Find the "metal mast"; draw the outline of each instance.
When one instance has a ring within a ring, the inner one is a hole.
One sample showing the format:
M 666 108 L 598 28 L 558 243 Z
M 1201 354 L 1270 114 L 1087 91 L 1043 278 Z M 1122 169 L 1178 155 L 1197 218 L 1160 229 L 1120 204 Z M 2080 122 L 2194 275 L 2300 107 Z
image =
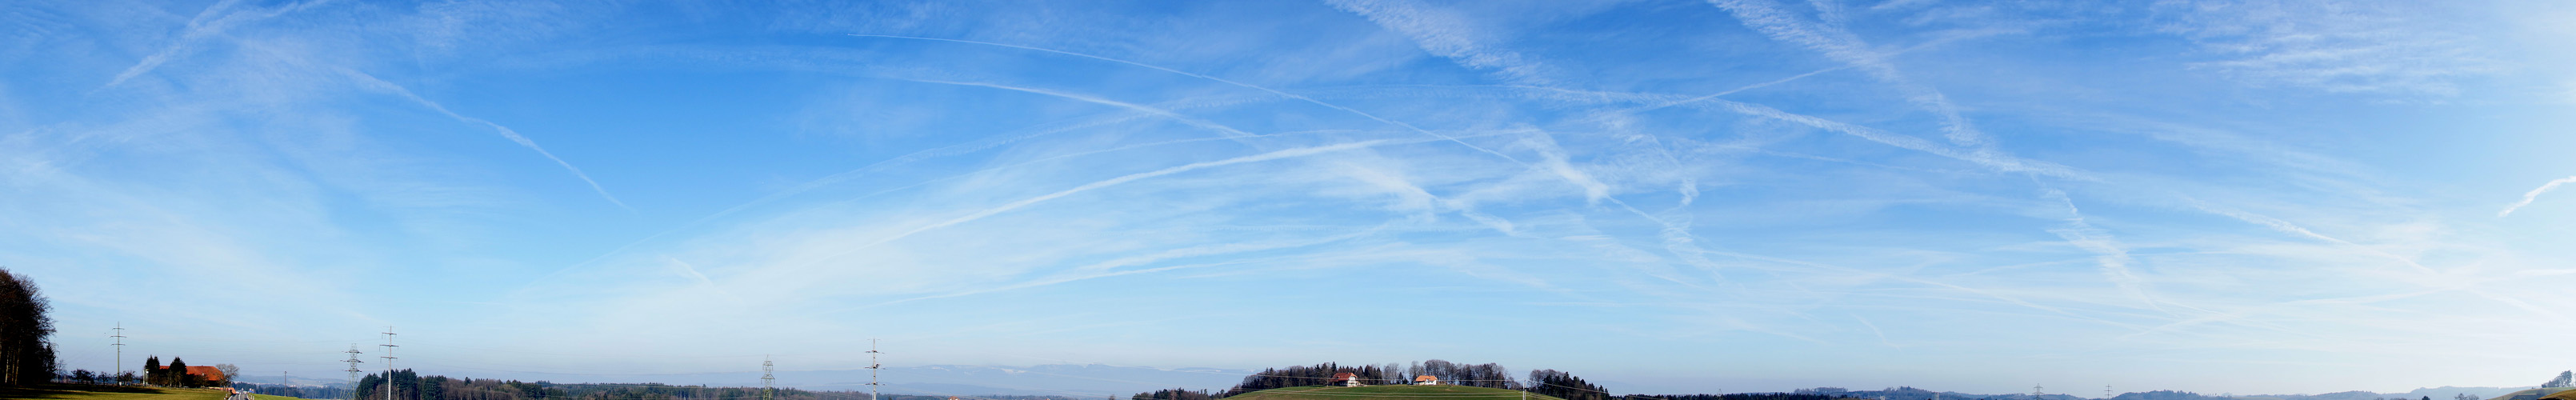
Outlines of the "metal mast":
M 871 348 L 868 352 L 871 358 L 871 364 L 868 368 L 871 372 L 871 381 L 869 382 L 871 393 L 869 400 L 879 400 L 879 388 L 878 375 L 881 365 L 878 361 L 878 357 L 880 353 L 877 349 L 877 345 L 878 339 L 871 339 Z
M 116 339 L 114 346 L 116 350 L 116 369 L 115 373 L 120 374 L 123 372 L 121 364 L 122 358 L 121 354 L 122 346 L 121 340 L 126 337 L 120 333 L 123 329 L 120 322 L 118 322 L 111 337 Z M 120 386 L 126 382 L 120 381 Z
M 363 353 L 356 349 L 354 344 L 351 344 L 349 349 L 346 353 L 350 354 L 349 359 L 341 361 L 349 363 L 349 368 L 345 371 L 349 373 L 348 380 L 353 390 L 358 382 L 358 374 L 364 371 L 357 368 L 357 364 L 364 362 L 357 356 Z
M 775 400 L 773 383 L 774 381 L 773 370 L 774 366 L 773 362 L 769 360 L 768 356 L 764 356 L 763 369 L 763 390 L 761 396 L 762 400 Z
M 384 347 L 384 356 L 379 357 L 385 359 L 386 369 L 385 383 L 387 396 L 385 400 L 395 400 L 394 393 L 394 376 L 393 361 L 398 358 L 391 355 L 395 347 L 399 347 L 393 343 L 395 333 L 391 332 L 394 328 L 389 325 L 384 333 L 387 343 L 379 346 Z
M 2044 394 L 2043 390 L 2043 386 L 2035 384 L 2034 389 L 2032 396 L 2033 400 L 2039 400 Z

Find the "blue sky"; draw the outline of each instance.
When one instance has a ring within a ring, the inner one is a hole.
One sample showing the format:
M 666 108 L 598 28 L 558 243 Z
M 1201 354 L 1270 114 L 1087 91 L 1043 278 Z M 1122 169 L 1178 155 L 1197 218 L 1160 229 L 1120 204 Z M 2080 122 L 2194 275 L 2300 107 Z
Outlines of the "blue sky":
M 373 352 L 386 325 L 402 333 L 399 365 L 450 375 L 699 373 L 753 370 L 765 354 L 790 371 L 861 368 L 868 338 L 884 338 L 890 365 L 1111 365 L 1232 368 L 1441 359 L 1571 371 L 1626 392 L 1763 391 L 1827 385 L 2018 393 L 2032 385 L 2259 393 L 2530 385 L 2571 366 L 2576 246 L 2576 156 L 2576 6 L 2558 2 L 2281 2 L 1983 3 L 1942 1 L 1324 2 L 1121 3 L 397 2 L 243 0 L 210 2 L 28 1 L 0 5 L 0 265 L 36 278 L 53 298 L 69 367 L 110 369 L 109 327 L 126 326 L 128 369 L 148 353 L 326 377 L 351 343 Z

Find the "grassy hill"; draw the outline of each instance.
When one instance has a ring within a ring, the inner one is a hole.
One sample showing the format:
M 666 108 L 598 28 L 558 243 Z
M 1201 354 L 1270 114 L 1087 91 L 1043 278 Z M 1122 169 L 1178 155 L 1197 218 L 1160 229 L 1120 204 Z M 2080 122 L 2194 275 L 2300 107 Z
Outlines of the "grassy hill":
M 1416 386 L 1412 385 L 1383 385 L 1355 387 L 1321 386 L 1294 387 L 1266 390 L 1229 397 L 1224 400 L 1367 400 L 1372 399 L 1405 400 L 1517 400 L 1522 398 L 1523 392 L 1501 389 L 1443 385 Z M 1554 397 L 1531 394 L 1526 397 L 1531 400 L 1563 400 Z
M 223 400 L 228 392 L 217 389 L 184 389 L 127 387 L 88 385 L 46 385 L 30 388 L 20 388 L 0 389 L 0 398 L 11 399 L 73 400 Z
M 2566 392 L 2576 388 L 2562 387 L 2555 388 L 2540 388 L 2517 391 L 2490 399 L 2491 400 L 2511 400 L 2518 397 L 2531 398 L 2527 396 L 2546 396 L 2554 398 L 2564 398 L 2558 396 L 2565 396 L 2571 394 Z
M 2554 393 L 2541 398 L 2547 400 L 2576 400 L 2576 388 L 2547 388 L 2545 389 L 2534 389 L 2539 390 L 2555 391 Z

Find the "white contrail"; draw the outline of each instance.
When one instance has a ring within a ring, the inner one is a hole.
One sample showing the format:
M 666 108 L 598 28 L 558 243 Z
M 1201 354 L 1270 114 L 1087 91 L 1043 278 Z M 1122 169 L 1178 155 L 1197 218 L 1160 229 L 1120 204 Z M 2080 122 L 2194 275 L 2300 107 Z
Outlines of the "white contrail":
M 1693 105 L 1702 106 L 1712 104 L 1723 110 L 1749 115 L 1778 119 L 1845 134 L 1884 144 L 1933 154 L 1970 162 L 2005 172 L 2022 172 L 2085 181 L 2098 181 L 2099 179 L 2068 167 L 2043 161 L 2021 159 L 2002 154 L 1990 148 L 1981 148 L 1963 151 L 1934 143 L 1918 138 L 1816 117 L 1791 113 L 1761 105 L 1717 99 L 1705 99 Z
M 2052 189 L 2046 192 L 2047 196 L 2064 204 L 2069 215 L 2067 228 L 2050 230 L 2072 245 L 2096 255 L 2096 261 L 2105 277 L 2130 296 L 2151 308 L 2169 314 L 2173 313 L 2163 308 L 2158 300 L 2149 294 L 2146 282 L 2134 274 L 2127 266 L 2135 260 L 2119 243 L 2106 232 L 2089 224 L 2069 197 L 2064 192 Z
M 361 72 L 341 67 L 334 67 L 339 72 L 371 88 L 400 96 L 415 103 L 457 120 L 490 128 L 505 138 L 523 147 L 534 151 L 559 165 L 584 182 L 597 193 L 610 202 L 629 211 L 635 210 L 610 194 L 607 190 L 581 170 L 549 152 L 531 140 L 505 126 L 477 118 L 462 115 L 452 111 L 433 101 L 424 98 L 400 86 Z
M 1108 57 L 1050 49 L 1001 43 L 966 40 L 892 35 L 853 34 L 849 36 L 935 41 L 1004 47 L 1073 56 L 1129 65 L 1227 84 L 1272 94 L 1344 112 L 1425 135 L 1436 137 L 1479 151 L 1508 159 L 1513 157 L 1486 148 L 1465 142 L 1455 137 L 1430 131 L 1405 123 L 1388 119 L 1358 110 L 1300 95 L 1251 84 L 1149 64 Z
M 1560 160 L 1550 165 L 1537 165 L 1494 150 L 1468 143 L 1455 136 L 1438 133 L 1343 106 L 1322 101 L 1309 97 L 1226 79 L 1143 63 L 1085 54 L 1026 46 L 966 40 L 887 35 L 851 35 L 856 36 L 938 41 L 996 46 L 1067 55 L 1130 65 L 1252 89 L 1337 110 L 1463 146 L 1532 168 L 1544 168 L 1584 189 L 1588 201 L 1607 200 L 1630 212 L 1662 225 L 1667 247 L 1675 250 L 1676 256 L 1691 264 L 1713 270 L 1717 267 L 1700 253 L 1687 228 L 1654 216 L 1609 195 L 1606 186 Z M 1499 56 L 1483 53 L 1463 39 L 1442 36 L 1447 39 L 1438 51 L 1449 57 L 1487 68 L 1502 68 L 1516 73 L 1523 80 L 1534 80 L 1535 63 L 1523 62 L 1516 53 Z M 970 85 L 1056 96 L 1108 105 L 1118 106 L 1178 119 L 1197 125 L 1202 123 L 1164 111 L 1121 102 L 1049 91 L 982 83 L 915 80 L 923 82 Z M 1496 228 L 1508 235 L 1513 233 L 1510 222 L 1459 207 L 1463 216 Z M 1353 4 L 1345 2 L 1340 7 L 1366 15 L 1370 13 L 1352 8 Z M 1240 133 L 1226 128 L 1230 135 Z M 1371 15 L 1374 20 L 1385 15 Z M 1411 21 L 1409 16 L 1397 20 Z
M 2191 198 L 2184 198 L 2189 202 L 2205 211 L 2230 217 L 2282 231 L 2359 249 L 2367 254 L 2396 261 L 2427 275 L 2441 277 L 2440 272 L 2423 265 L 2415 260 L 2380 250 L 2376 248 L 2317 233 L 2292 223 L 2267 216 L 2219 207 Z M 2467 292 L 2473 295 L 2512 306 L 2560 321 L 2576 321 L 2564 314 L 2534 305 L 2519 299 L 2508 297 L 2471 287 L 2465 287 L 2457 281 L 2445 282 L 2412 282 L 2420 285 L 2442 290 L 2457 290 Z
M 1453 15 L 1425 11 L 1413 4 L 1399 1 L 1345 0 L 1327 0 L 1331 5 L 1346 12 L 1357 14 L 1382 27 L 1399 32 L 1411 38 L 1423 51 L 1451 59 L 1465 67 L 1493 71 L 1505 79 L 1516 83 L 1545 86 L 1551 83 L 1544 73 L 1549 67 L 1542 64 L 1524 61 L 1526 57 L 1516 52 L 1483 48 L 1472 39 L 1466 22 Z
M 1905 78 L 1887 59 L 1887 55 L 1873 49 L 1856 35 L 1846 30 L 1830 26 L 1817 26 L 1795 17 L 1766 0 L 1709 0 L 1710 4 L 1729 11 L 1746 26 L 1761 32 L 1776 40 L 1806 47 L 1835 60 L 1859 67 L 1904 93 L 1908 101 L 1935 113 L 1943 120 L 1946 136 L 1952 143 L 1963 146 L 1989 146 L 1992 140 L 1972 125 L 1960 112 L 1958 107 L 1938 91 Z
M 925 79 L 896 78 L 909 81 L 928 83 L 981 87 L 1022 92 L 1056 97 L 1122 108 L 1171 119 L 1189 125 L 1219 132 L 1229 138 L 1241 139 L 1259 136 L 1227 126 L 1186 116 L 1164 109 L 1080 94 L 1043 89 L 982 82 L 952 81 Z
M 247 15 L 249 11 L 232 13 L 207 23 L 206 18 L 219 11 L 230 8 L 240 0 L 227 0 L 208 7 L 189 23 L 186 30 L 173 43 L 124 70 L 99 88 L 103 89 L 114 87 L 154 69 L 187 50 L 190 44 L 208 37 L 221 34 L 227 29 L 240 23 L 265 19 L 301 10 L 325 3 L 331 0 L 318 0 L 288 5 L 254 15 Z
M 1056 192 L 1016 201 L 936 223 L 926 225 L 882 238 L 849 250 L 853 252 L 901 239 L 923 232 L 972 221 L 1035 204 L 1083 192 L 1145 179 L 1214 167 L 1298 157 L 1365 148 L 1400 142 L 1387 140 L 1372 140 L 1331 145 L 1290 149 L 1234 158 L 1181 165 L 1154 171 L 1132 174 L 1094 182 Z
M 2576 183 L 2576 176 L 2570 176 L 2570 177 L 2554 180 L 2526 193 L 2520 201 L 2504 209 L 2497 214 L 2499 218 L 2507 216 L 2521 208 L 2530 204 L 2540 195 L 2567 183 Z

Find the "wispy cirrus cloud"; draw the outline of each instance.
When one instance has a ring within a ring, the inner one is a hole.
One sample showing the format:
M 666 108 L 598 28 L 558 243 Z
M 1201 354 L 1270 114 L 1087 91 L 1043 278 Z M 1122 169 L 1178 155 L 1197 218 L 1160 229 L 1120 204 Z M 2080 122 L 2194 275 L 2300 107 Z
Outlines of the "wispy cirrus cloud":
M 2564 342 L 2515 333 L 2565 331 L 2570 300 L 2527 295 L 2565 284 L 2565 232 L 2458 215 L 2532 219 L 2554 182 L 2499 213 L 2494 201 L 2445 197 L 2454 186 L 2521 187 L 2470 165 L 2554 163 L 2489 145 L 2551 143 L 2563 123 L 2465 87 L 2456 76 L 2516 73 L 2399 54 L 2452 43 L 2492 43 L 2473 15 L 2382 13 L 2405 5 L 2297 3 L 2166 3 L 2161 6 L 1896 2 L 1516 3 L 1383 2 L 1027 5 L 1022 7 L 463 1 L 423 5 L 245 2 L 169 11 L 87 3 L 0 4 L 1 50 L 36 61 L 0 64 L 0 124 L 20 123 L 0 143 L 0 265 L 39 272 L 68 292 L 115 292 L 109 283 L 185 287 L 144 294 L 292 314 L 242 317 L 192 335 L 336 358 L 348 339 L 399 324 L 425 374 L 736 372 L 766 353 L 795 368 L 835 368 L 868 350 L 847 337 L 888 337 L 889 353 L 924 363 L 1007 364 L 1042 358 L 1123 364 L 1244 368 L 1366 358 L 1508 360 L 1515 366 L 1582 370 L 1641 393 L 1850 385 L 1848 374 L 1806 374 L 1889 364 L 1979 363 L 1998 376 L 2152 378 L 2202 392 L 2378 390 L 2375 384 L 2471 384 L 2545 366 Z M 129 318 L 199 321 L 97 293 L 59 297 L 72 327 Z M 1885 384 L 2001 392 L 2029 384 L 1896 370 Z M 2437 108 L 2318 91 L 2461 98 Z M 1570 351 L 1531 359 L 1517 344 L 1566 337 Z M 2429 372 L 2380 368 L 2428 358 L 2468 366 Z M 2206 379 L 2210 370 L 2256 370 L 2262 384 Z M 190 355 L 229 347 L 171 340 L 150 345 Z M 240 361 L 248 369 L 301 368 L 284 356 Z M 232 295 L 232 286 L 300 287 L 277 294 Z M 2225 85 L 2173 77 L 2197 72 L 2234 77 Z M 2476 129 L 2428 126 L 2425 121 L 2485 121 Z M 601 212 L 599 200 L 655 206 Z
M 2494 51 L 2457 26 L 2424 19 L 2450 11 L 2397 2 L 2300 1 L 2166 1 L 2154 7 L 2166 18 L 2161 29 L 2193 40 L 2215 58 L 2192 65 L 2258 85 L 2301 87 L 2339 93 L 2365 93 L 2409 96 L 2449 96 L 2459 94 L 2458 80 L 2497 71 L 2499 63 L 2487 52 Z

